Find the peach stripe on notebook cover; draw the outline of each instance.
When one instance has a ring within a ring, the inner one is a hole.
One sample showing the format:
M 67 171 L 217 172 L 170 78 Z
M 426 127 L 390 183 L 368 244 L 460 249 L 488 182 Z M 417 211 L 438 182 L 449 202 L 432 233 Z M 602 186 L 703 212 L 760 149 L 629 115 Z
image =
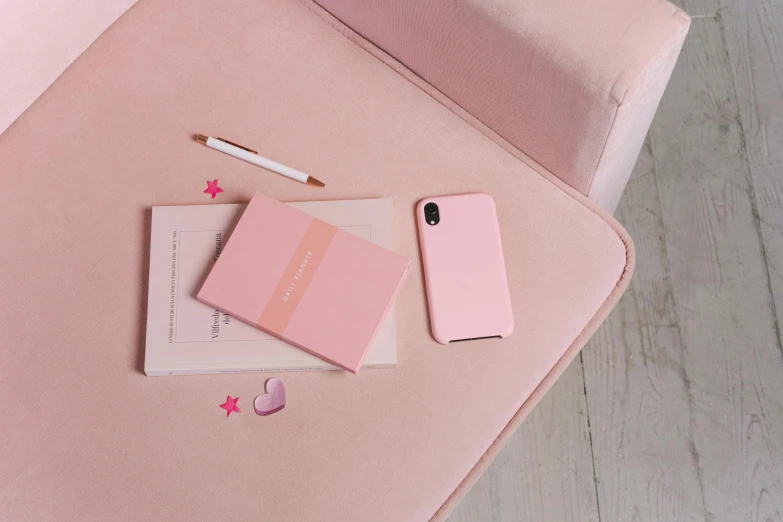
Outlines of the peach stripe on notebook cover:
M 315 218 L 309 226 L 282 277 L 257 323 L 260 327 L 278 336 L 283 335 L 290 319 L 312 280 L 338 228 Z

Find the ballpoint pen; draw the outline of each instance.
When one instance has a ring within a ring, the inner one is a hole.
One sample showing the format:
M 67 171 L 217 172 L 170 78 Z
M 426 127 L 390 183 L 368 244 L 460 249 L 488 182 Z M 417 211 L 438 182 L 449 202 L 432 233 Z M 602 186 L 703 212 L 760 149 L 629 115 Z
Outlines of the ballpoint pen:
M 204 135 L 198 134 L 196 138 L 198 142 L 212 148 L 285 176 L 305 184 L 321 187 L 325 187 L 325 184 L 312 176 L 259 155 L 257 151 L 248 148 L 218 137 L 209 137 Z

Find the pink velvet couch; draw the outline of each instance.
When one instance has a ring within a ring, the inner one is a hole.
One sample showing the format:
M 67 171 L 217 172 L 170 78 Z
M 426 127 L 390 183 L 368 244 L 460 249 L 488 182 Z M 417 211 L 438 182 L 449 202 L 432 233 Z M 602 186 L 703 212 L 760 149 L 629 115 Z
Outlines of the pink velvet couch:
M 0 211 L 5 247 L 0 252 L 1 365 L 0 370 L 0 518 L 11 520 L 217 520 L 368 521 L 442 520 L 486 468 L 506 440 L 600 325 L 627 286 L 635 262 L 632 241 L 612 216 L 688 29 L 689 17 L 667 2 L 654 0 L 400 1 L 296 0 L 164 1 L 142 0 L 111 26 L 0 137 L 0 171 L 6 196 Z M 397 250 L 414 261 L 414 268 L 397 302 L 399 355 L 398 369 L 284 374 L 289 400 L 284 411 L 264 419 L 253 414 L 249 402 L 261 392 L 265 376 L 254 374 L 157 378 L 142 375 L 151 205 L 211 203 L 202 192 L 205 180 L 218 177 L 226 191 L 214 203 L 245 201 L 258 189 L 281 200 L 393 197 Z M 484 191 L 496 198 L 517 330 L 508 340 L 441 347 L 430 337 L 412 208 L 425 195 Z M 191 139 L 198 132 L 229 137 L 327 181 L 327 188 L 316 190 L 214 153 Z M 227 418 L 218 406 L 228 395 L 239 396 L 245 412 Z

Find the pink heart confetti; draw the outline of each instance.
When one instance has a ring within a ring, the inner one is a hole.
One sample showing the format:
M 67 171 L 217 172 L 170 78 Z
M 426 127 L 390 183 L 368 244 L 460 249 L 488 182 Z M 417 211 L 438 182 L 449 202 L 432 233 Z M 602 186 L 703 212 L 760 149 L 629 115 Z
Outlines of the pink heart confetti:
M 272 414 L 284 408 L 286 403 L 286 396 L 284 384 L 279 378 L 271 378 L 266 383 L 266 394 L 256 397 L 254 403 L 254 407 L 257 414 L 264 416 Z

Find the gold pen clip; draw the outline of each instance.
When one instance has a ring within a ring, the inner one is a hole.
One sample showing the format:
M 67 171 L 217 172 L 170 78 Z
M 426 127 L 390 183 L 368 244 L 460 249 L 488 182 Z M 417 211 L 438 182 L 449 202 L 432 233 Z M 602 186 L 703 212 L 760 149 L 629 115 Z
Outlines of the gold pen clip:
M 215 138 L 219 140 L 236 147 L 247 151 L 254 154 L 258 155 L 258 152 L 249 148 L 243 146 L 220 137 Z

